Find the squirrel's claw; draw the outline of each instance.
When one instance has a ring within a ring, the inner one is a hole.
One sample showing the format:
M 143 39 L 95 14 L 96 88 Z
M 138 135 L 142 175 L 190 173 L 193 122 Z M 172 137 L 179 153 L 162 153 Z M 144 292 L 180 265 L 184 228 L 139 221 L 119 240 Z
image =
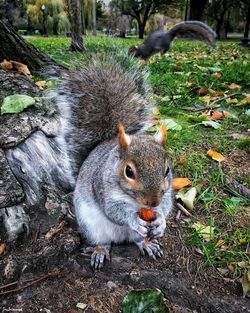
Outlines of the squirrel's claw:
M 159 258 L 163 256 L 163 252 L 160 245 L 156 239 L 151 240 L 149 239 L 144 239 L 144 240 L 137 242 L 135 242 L 143 256 L 144 254 L 145 256 L 145 251 L 146 251 L 149 257 L 155 260 L 156 260 L 156 257 L 160 257 Z
M 88 248 L 93 248 L 92 251 L 94 251 L 91 256 L 91 266 L 96 270 L 100 270 L 104 265 L 105 259 L 109 261 L 110 261 L 110 248 L 112 248 L 108 245 L 104 246 L 96 246 L 95 248 L 91 247 Z M 91 251 L 90 249 L 87 250 Z

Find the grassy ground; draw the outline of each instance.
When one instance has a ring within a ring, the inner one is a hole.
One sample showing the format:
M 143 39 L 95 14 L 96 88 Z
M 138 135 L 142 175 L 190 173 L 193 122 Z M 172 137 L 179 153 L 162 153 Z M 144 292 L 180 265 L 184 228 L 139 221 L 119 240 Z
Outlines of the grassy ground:
M 209 265 L 218 268 L 221 274 L 237 279 L 250 269 L 249 247 L 250 235 L 250 207 L 247 198 L 239 194 L 237 186 L 250 188 L 249 171 L 249 137 L 247 137 L 247 129 L 250 124 L 249 106 L 250 98 L 250 60 L 249 49 L 242 49 L 237 42 L 219 42 L 216 49 L 212 49 L 199 42 L 176 41 L 169 53 L 163 56 L 155 56 L 144 66 L 150 69 L 150 79 L 154 94 L 151 101 L 159 108 L 159 114 L 155 117 L 161 119 L 171 118 L 181 126 L 181 130 L 169 130 L 167 151 L 173 161 L 176 177 L 189 177 L 198 192 L 194 210 L 190 210 L 192 217 L 187 219 L 183 217 L 186 222 L 183 227 L 188 234 L 188 239 L 186 244 L 195 246 L 197 252 L 204 256 L 204 265 Z M 66 38 L 32 38 L 28 40 L 57 60 L 71 67 L 79 67 L 79 61 L 84 63 L 87 59 L 83 54 L 67 52 L 70 40 Z M 87 38 L 85 42 L 86 51 L 101 53 L 110 53 L 116 48 L 126 49 L 132 44 L 139 43 L 134 39 L 109 39 Z M 202 115 L 207 109 L 224 110 L 232 114 L 235 118 L 225 118 L 218 121 L 220 128 L 206 127 L 201 122 L 208 119 Z M 220 164 L 206 155 L 210 148 L 223 154 L 226 159 Z M 236 188 L 226 184 L 226 177 L 232 177 L 237 181 Z M 193 227 L 197 222 L 205 226 L 209 236 L 204 236 L 204 231 Z M 219 94 L 212 93 L 202 94 L 200 88 L 211 89 Z M 180 163 L 180 158 L 185 161 Z

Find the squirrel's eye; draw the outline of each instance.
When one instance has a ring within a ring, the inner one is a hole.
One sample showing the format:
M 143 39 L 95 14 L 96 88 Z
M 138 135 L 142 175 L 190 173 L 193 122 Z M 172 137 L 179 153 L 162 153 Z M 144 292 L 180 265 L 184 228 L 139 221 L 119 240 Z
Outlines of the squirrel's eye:
M 169 169 L 170 170 L 168 166 L 165 172 L 165 176 L 166 178 L 169 173 Z
M 129 165 L 127 165 L 125 170 L 125 174 L 128 178 L 133 179 L 135 179 L 135 177 L 134 173 L 132 169 Z

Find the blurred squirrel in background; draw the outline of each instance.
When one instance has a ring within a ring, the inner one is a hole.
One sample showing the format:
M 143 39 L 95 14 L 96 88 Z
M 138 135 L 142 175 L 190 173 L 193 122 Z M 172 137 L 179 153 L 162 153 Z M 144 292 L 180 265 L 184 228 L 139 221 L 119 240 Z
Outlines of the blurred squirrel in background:
M 129 48 L 129 54 L 139 58 L 146 59 L 159 52 L 163 54 L 167 52 L 170 48 L 173 40 L 176 38 L 191 39 L 195 39 L 200 40 L 214 47 L 215 45 L 216 34 L 209 26 L 204 23 L 197 21 L 186 21 L 178 24 L 169 30 L 159 31 L 155 32 L 148 37 L 143 44 L 137 46 L 133 46 Z

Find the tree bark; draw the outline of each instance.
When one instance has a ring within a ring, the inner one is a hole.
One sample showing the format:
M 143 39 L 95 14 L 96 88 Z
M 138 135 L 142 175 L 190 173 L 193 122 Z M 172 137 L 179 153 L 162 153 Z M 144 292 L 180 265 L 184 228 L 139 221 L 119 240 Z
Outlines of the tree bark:
M 249 38 L 249 34 L 250 22 L 250 1 L 248 1 L 248 6 L 247 11 L 246 22 L 244 32 L 244 38 Z
M 139 35 L 139 39 L 143 39 L 144 35 L 145 25 L 143 22 L 139 22 L 138 20 L 138 27 Z
M 70 11 L 71 31 L 71 39 L 72 37 L 71 45 L 69 49 L 72 51 L 84 52 L 83 41 L 83 35 L 82 18 L 82 14 L 81 9 L 82 9 L 80 0 L 69 0 Z
M 201 20 L 204 9 L 207 2 L 207 0 L 190 0 L 190 11 L 189 9 L 190 14 L 189 16 L 190 20 Z
M 0 54 L 0 61 L 1 63 L 4 59 L 9 60 L 13 60 L 18 61 L 27 65 L 32 72 L 41 70 L 47 66 L 52 65 L 56 67 L 60 67 L 60 65 L 58 64 L 47 55 L 43 53 L 31 44 L 27 42 L 19 35 L 15 31 L 12 26 L 8 23 L 6 23 L 2 20 L 0 20 L 0 41 L 1 45 Z

